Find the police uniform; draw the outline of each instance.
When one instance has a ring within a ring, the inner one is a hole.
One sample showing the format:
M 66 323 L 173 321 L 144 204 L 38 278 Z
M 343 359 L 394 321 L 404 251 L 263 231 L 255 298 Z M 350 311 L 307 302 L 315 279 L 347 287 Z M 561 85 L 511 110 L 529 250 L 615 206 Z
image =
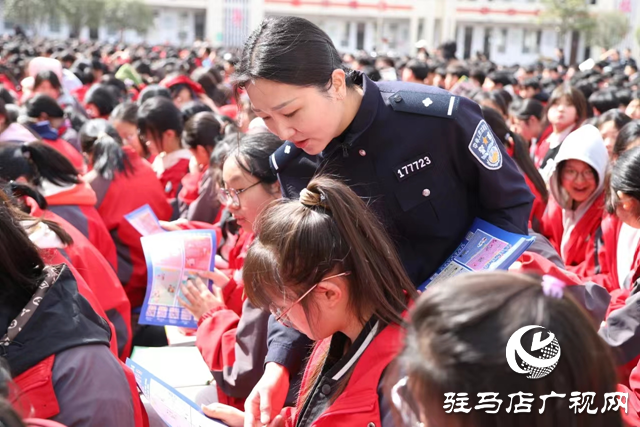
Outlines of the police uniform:
M 382 222 L 394 242 L 408 274 L 416 286 L 427 280 L 455 249 L 477 216 L 507 231 L 526 234 L 533 198 L 522 174 L 484 120 L 480 107 L 471 100 L 431 86 L 401 82 L 373 82 L 362 73 L 354 72 L 352 78 L 365 92 L 356 116 L 344 134 L 333 140 L 319 156 L 311 157 L 288 141 L 271 156 L 271 166 L 277 172 L 285 197 L 296 197 L 315 172 L 338 176 L 366 201 Z M 271 352 L 266 361 L 277 361 L 281 359 Z

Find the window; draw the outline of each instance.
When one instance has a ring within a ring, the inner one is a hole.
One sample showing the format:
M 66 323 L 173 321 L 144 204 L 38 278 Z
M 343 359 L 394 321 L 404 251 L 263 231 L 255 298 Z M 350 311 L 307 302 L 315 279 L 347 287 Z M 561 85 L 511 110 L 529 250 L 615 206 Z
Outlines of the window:
M 343 48 L 347 48 L 349 45 L 349 38 L 350 34 L 351 22 L 345 22 L 343 26 L 343 31 L 341 39 L 340 46 Z
M 542 30 L 526 30 L 525 28 L 523 38 L 523 45 L 522 52 L 530 54 L 539 54 L 540 50 Z
M 468 26 L 464 28 L 464 48 L 463 59 L 467 59 L 470 58 L 471 54 L 471 50 L 473 31 L 473 27 L 469 26 Z
M 364 49 L 365 31 L 365 23 L 361 22 L 357 23 L 357 32 L 356 49 L 360 50 Z
M 117 28 L 113 25 L 107 24 L 107 35 L 110 36 L 115 36 L 117 33 Z
M 483 52 L 487 59 L 490 58 L 491 49 L 492 29 L 493 28 L 487 27 L 486 26 L 485 31 L 483 43 Z
M 501 28 L 497 33 L 496 48 L 498 53 L 506 53 L 506 52 L 508 29 L 504 28 Z
M 52 15 L 49 20 L 49 28 L 51 32 L 56 33 L 60 32 L 60 20 L 59 16 L 55 15 Z

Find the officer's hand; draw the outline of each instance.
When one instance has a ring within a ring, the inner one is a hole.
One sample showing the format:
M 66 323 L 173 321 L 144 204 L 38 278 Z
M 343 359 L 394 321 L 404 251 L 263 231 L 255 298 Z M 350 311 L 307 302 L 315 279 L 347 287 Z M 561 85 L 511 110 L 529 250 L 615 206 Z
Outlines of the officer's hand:
M 264 374 L 247 399 L 245 403 L 245 416 L 244 427 L 250 427 L 268 425 L 282 411 L 289 387 L 289 373 L 286 368 L 276 363 L 271 362 L 266 364 Z
M 237 408 L 219 403 L 214 403 L 206 406 L 203 404 L 202 409 L 206 416 L 220 420 L 230 427 L 242 427 L 244 420 L 244 413 Z

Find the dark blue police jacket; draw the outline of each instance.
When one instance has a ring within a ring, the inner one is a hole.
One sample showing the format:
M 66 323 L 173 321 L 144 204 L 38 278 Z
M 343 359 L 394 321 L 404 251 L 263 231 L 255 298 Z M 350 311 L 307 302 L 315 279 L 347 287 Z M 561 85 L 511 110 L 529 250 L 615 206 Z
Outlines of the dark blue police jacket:
M 522 174 L 484 120 L 480 107 L 470 99 L 453 95 L 436 87 L 402 82 L 374 82 L 361 73 L 353 73 L 354 81 L 365 91 L 360 108 L 345 134 L 333 140 L 319 156 L 309 156 L 288 141 L 271 156 L 271 166 L 277 172 L 285 197 L 296 197 L 316 173 L 327 173 L 341 177 L 358 195 L 366 199 L 394 241 L 407 272 L 416 286 L 424 282 L 447 258 L 461 241 L 476 216 L 508 231 L 527 234 L 529 216 L 533 199 Z M 271 334 L 274 351 L 281 340 Z M 282 358 L 268 356 L 267 360 L 277 361 Z

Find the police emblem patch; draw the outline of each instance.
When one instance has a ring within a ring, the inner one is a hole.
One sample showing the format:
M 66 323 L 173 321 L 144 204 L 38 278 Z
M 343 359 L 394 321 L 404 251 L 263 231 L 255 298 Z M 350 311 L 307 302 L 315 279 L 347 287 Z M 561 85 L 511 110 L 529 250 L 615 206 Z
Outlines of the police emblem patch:
M 499 147 L 499 143 L 494 136 L 488 124 L 482 119 L 478 124 L 469 145 L 469 150 L 478 161 L 486 168 L 490 170 L 497 170 L 501 168 L 502 164 L 502 153 Z

